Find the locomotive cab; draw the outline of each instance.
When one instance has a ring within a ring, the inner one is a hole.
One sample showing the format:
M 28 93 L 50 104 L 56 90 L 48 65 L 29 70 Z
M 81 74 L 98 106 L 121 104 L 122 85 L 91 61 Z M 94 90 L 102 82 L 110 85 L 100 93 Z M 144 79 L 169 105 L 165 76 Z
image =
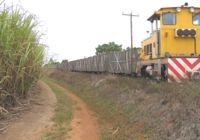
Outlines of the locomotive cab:
M 152 27 L 152 33 L 151 31 L 150 37 L 142 41 L 142 46 L 141 59 L 143 60 L 147 60 L 160 58 L 173 57 L 180 57 L 185 56 L 183 57 L 192 56 L 199 56 L 200 54 L 200 38 L 199 34 L 200 28 L 200 8 L 194 7 L 190 7 L 186 4 L 180 7 L 170 7 L 162 8 L 154 13 L 151 17 L 148 18 L 148 21 L 150 21 L 152 25 L 155 24 L 157 28 L 153 29 Z
M 179 7 L 168 7 L 162 8 L 157 11 L 151 16 L 148 19 L 152 24 L 152 30 L 149 37 L 142 41 L 142 46 L 140 58 L 141 62 L 140 67 L 140 71 L 141 75 L 150 75 L 151 73 L 154 75 L 158 75 L 162 78 L 170 80 L 180 81 L 183 79 L 187 79 L 191 77 L 190 73 L 198 70 L 200 74 L 200 7 L 191 7 L 186 3 Z M 155 28 L 153 28 L 153 25 L 155 25 Z M 148 71 L 151 70 L 151 72 Z

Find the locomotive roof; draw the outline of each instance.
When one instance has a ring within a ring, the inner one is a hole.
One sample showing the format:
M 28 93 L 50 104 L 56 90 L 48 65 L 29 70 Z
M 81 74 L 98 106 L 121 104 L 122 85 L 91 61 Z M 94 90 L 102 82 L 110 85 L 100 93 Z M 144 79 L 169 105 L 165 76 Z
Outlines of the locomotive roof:
M 188 8 L 200 9 L 200 7 L 196 7 L 190 6 L 191 7 L 187 6 L 184 5 L 180 7 L 168 7 L 160 8 L 158 11 L 154 12 L 154 14 L 147 19 L 148 21 L 152 22 L 157 19 L 158 21 L 160 18 L 160 14 L 161 14 L 163 10 L 170 9 L 183 8 L 185 8 L 190 9 Z

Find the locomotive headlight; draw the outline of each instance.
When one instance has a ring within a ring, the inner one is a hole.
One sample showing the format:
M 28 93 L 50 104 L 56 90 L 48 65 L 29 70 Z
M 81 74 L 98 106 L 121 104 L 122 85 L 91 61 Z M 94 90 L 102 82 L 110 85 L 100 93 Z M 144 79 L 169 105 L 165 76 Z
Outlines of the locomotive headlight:
M 193 38 L 196 34 L 196 30 L 195 29 L 191 29 L 190 32 L 190 34 Z
M 176 10 L 177 12 L 181 12 L 181 8 L 179 7 L 177 7 Z
M 185 36 L 188 36 L 190 34 L 190 30 L 186 29 L 183 31 L 183 32 Z
M 183 36 L 184 34 L 183 30 L 182 29 L 178 29 L 177 32 L 178 37 L 179 36 Z
M 191 7 L 190 10 L 191 13 L 194 13 L 195 12 L 194 7 Z
M 178 37 L 196 37 L 197 31 L 196 33 L 196 29 L 176 29 L 175 32 L 175 36 Z

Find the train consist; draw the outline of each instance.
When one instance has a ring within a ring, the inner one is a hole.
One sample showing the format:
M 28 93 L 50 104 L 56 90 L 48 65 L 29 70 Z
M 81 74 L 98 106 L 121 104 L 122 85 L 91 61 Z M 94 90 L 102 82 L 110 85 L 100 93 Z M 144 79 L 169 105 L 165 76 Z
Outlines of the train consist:
M 129 51 L 119 52 L 115 52 L 108 54 L 104 54 L 82 59 L 69 62 L 63 61 L 58 67 L 65 70 L 77 71 L 92 72 L 107 72 L 121 74 L 132 74 L 144 76 L 159 77 L 166 80 L 171 81 L 175 81 L 179 82 L 185 79 L 198 78 L 200 74 L 200 7 L 194 7 L 190 6 L 186 3 L 179 7 L 165 7 L 160 9 L 147 19 L 150 21 L 152 29 L 149 37 L 142 41 L 141 49 L 133 48 L 132 53 Z
M 117 74 L 131 74 L 136 72 L 137 65 L 139 61 L 139 53 L 140 49 L 138 48 L 134 48 L 132 51 L 132 52 L 129 50 L 121 52 L 115 52 L 104 54 L 102 54 L 86 58 L 73 61 L 69 62 L 66 60 L 62 61 L 62 63 L 58 65 L 58 68 L 64 70 L 71 71 L 86 72 L 90 72 L 101 73 L 105 72 Z M 132 62 L 131 59 L 131 55 L 132 57 Z

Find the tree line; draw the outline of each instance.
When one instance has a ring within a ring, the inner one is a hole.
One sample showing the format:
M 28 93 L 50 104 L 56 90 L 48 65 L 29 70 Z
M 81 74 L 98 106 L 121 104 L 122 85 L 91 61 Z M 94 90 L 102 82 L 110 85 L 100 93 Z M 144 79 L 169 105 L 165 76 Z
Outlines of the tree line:
M 96 46 L 96 55 L 109 53 L 112 52 L 118 52 L 130 50 L 130 47 L 125 48 L 127 49 L 122 49 L 122 45 L 117 44 L 114 42 L 108 42 L 110 43 L 105 43 L 100 45 L 99 44 L 97 48 Z M 137 48 L 133 48 L 133 50 L 135 49 L 139 49 Z

